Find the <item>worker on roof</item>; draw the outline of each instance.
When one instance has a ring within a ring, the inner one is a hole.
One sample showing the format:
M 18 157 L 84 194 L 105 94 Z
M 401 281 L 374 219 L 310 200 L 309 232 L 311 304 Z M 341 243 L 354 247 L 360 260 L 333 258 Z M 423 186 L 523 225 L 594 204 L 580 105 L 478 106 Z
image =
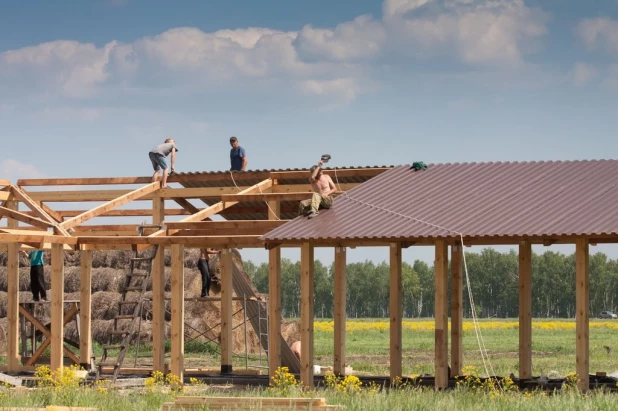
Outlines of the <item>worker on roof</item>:
M 231 171 L 242 171 L 246 170 L 248 162 L 246 154 L 244 148 L 240 146 L 237 137 L 232 136 L 230 139 L 231 150 L 230 153 Z
M 311 167 L 309 180 L 314 192 L 311 199 L 301 201 L 299 205 L 299 215 L 307 216 L 310 219 L 318 215 L 320 208 L 327 209 L 331 207 L 333 202 L 333 198 L 331 195 L 336 191 L 336 187 L 332 179 L 329 175 L 323 173 L 322 170 L 323 161 L 322 160 L 316 165 Z
M 152 182 L 156 182 L 158 179 L 159 173 L 162 169 L 161 188 L 167 188 L 168 167 L 165 158 L 171 154 L 171 173 L 174 173 L 175 155 L 178 150 L 173 139 L 168 138 L 161 144 L 153 148 L 149 153 L 149 157 L 151 161 L 154 171 L 152 178 Z

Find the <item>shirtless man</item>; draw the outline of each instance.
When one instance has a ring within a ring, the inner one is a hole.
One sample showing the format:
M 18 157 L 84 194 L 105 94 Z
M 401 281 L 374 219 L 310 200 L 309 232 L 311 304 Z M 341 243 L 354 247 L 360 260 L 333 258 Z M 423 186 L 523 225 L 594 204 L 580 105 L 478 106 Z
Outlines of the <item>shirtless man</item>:
M 215 254 L 220 254 L 221 250 L 210 248 L 202 248 L 200 257 L 197 265 L 199 270 L 201 274 L 202 280 L 201 298 L 205 297 L 209 295 L 210 286 L 211 282 L 209 265 L 210 255 Z
M 318 210 L 321 208 L 329 209 L 332 205 L 333 199 L 330 195 L 336 191 L 336 187 L 330 176 L 326 174 L 323 174 L 321 167 L 324 163 L 320 161 L 317 166 L 311 167 L 309 180 L 314 191 L 311 200 L 304 200 L 299 203 L 299 215 L 305 215 L 310 219 L 318 215 Z

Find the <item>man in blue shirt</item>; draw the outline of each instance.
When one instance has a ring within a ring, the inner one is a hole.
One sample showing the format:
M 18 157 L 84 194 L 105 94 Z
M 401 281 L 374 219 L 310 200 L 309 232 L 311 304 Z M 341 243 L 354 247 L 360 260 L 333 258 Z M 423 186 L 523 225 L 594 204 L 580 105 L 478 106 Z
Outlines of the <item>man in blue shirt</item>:
M 21 251 L 23 256 L 30 259 L 30 269 L 31 289 L 34 301 L 47 300 L 45 283 L 44 278 L 44 260 L 43 262 L 44 252 L 41 250 L 33 250 L 28 253 Z
M 246 157 L 245 150 L 240 146 L 237 138 L 233 136 L 230 139 L 230 144 L 232 147 L 231 152 L 230 150 L 231 171 L 244 171 L 246 168 L 248 162 Z

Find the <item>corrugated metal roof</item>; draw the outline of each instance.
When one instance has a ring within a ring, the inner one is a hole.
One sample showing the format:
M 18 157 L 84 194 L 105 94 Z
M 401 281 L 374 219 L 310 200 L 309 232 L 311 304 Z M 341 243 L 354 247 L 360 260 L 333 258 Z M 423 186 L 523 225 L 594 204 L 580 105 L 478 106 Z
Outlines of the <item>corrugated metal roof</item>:
M 173 181 L 177 181 L 186 188 L 215 187 L 243 187 L 255 185 L 269 178 L 272 172 L 305 172 L 309 173 L 309 168 L 293 169 L 249 170 L 232 174 L 228 171 L 175 173 Z M 268 208 L 265 202 L 242 202 L 225 210 L 219 214 L 229 220 L 259 220 L 268 218 Z M 297 216 L 298 201 L 281 201 L 280 219 L 291 219 Z M 340 184 L 351 183 L 362 183 L 373 177 L 360 176 L 342 177 L 337 178 Z M 341 167 L 335 168 L 324 167 L 325 171 L 359 170 L 381 168 L 392 168 L 392 166 Z M 308 184 L 308 179 L 304 177 L 292 179 L 279 179 L 279 184 Z M 200 200 L 210 206 L 221 200 L 214 198 L 204 198 Z M 258 212 L 239 212 L 236 210 L 248 210 L 250 208 Z M 215 182 L 207 177 L 216 177 Z M 206 177 L 202 181 L 200 177 Z
M 332 209 L 321 211 L 317 217 L 310 220 L 300 217 L 260 237 L 267 242 L 291 242 L 301 240 L 389 240 L 452 238 L 461 234 L 465 237 L 511 237 L 515 238 L 565 236 L 615 236 L 618 240 L 618 160 L 593 160 L 586 161 L 510 162 L 430 164 L 426 171 L 412 171 L 408 165 L 396 167 L 358 186 L 335 199 Z

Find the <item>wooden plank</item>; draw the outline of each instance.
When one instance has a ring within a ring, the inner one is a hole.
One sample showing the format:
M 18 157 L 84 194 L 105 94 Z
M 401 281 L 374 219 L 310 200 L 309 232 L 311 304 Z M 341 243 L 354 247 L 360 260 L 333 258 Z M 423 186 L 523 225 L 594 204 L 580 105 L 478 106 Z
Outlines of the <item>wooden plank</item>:
M 301 385 L 310 389 L 313 388 L 314 342 L 313 336 L 314 328 L 313 320 L 314 316 L 314 251 L 313 246 L 306 242 L 301 245 L 301 285 L 301 323 L 300 327 L 301 341 L 301 360 L 300 381 Z
M 198 245 L 208 245 L 208 247 L 221 248 L 225 245 L 230 245 L 226 248 L 251 247 L 249 246 L 263 247 L 263 243 L 258 235 L 236 236 L 212 236 L 208 237 L 174 236 L 157 237 L 149 236 L 125 236 L 109 237 L 87 236 L 80 236 L 75 239 L 79 245 L 96 244 L 100 245 L 109 244 L 119 245 L 123 244 L 146 245 L 166 245 L 179 244 L 200 246 Z M 2 234 L 0 234 L 0 239 L 2 238 Z
M 63 365 L 63 360 L 64 314 L 63 310 L 64 292 L 64 252 L 61 244 L 57 244 L 52 245 L 51 258 L 52 269 L 51 274 L 51 335 L 50 339 L 51 343 L 51 352 L 50 367 L 52 371 L 61 369 Z
M 14 219 L 33 226 L 38 227 L 45 229 L 54 226 L 50 222 L 39 219 L 40 218 L 33 217 L 15 210 L 12 210 L 5 207 L 0 206 L 0 217 L 5 217 Z
M 20 365 L 19 346 L 19 288 L 19 263 L 18 244 L 11 242 L 7 248 L 7 346 L 7 368 L 9 372 L 16 372 Z M 19 222 L 9 217 L 6 224 L 10 228 L 16 228 Z M 13 201 L 8 201 L 5 206 L 11 210 L 17 210 L 17 202 Z
M 119 207 L 132 201 L 138 199 L 159 189 L 161 183 L 157 181 L 114 199 L 106 203 L 100 205 L 88 211 L 61 223 L 60 226 L 66 229 L 69 229 L 106 212 Z
M 0 179 L 0 186 L 10 186 L 11 184 L 10 180 L 2 179 Z
M 444 389 L 448 387 L 448 325 L 447 302 L 448 251 L 447 244 L 444 240 L 439 240 L 435 242 L 435 338 L 435 389 Z
M 519 350 L 519 379 L 530 379 L 532 376 L 532 251 L 530 242 L 520 242 L 519 247 Z
M 345 346 L 346 348 L 346 340 L 345 336 L 346 332 L 346 266 L 347 262 L 346 259 L 347 249 L 344 247 L 335 247 L 334 268 L 334 359 L 333 372 L 337 375 L 345 375 L 346 357 Z
M 390 291 L 389 306 L 390 328 L 390 375 L 391 383 L 395 382 L 397 378 L 401 378 L 402 374 L 402 318 L 403 314 L 402 310 L 403 304 L 402 272 L 401 270 L 402 262 L 401 243 L 392 243 L 390 246 L 390 280 L 389 285 Z
M 281 365 L 282 352 L 281 341 L 281 247 L 276 247 L 269 250 L 268 275 L 268 294 L 268 355 L 269 377 L 271 382 L 275 375 L 276 371 Z M 264 223 L 275 224 L 280 224 L 280 201 L 269 201 L 269 207 L 268 220 Z
M 165 294 L 164 290 L 165 286 L 164 246 L 160 245 L 157 253 L 152 263 L 152 270 L 151 274 L 152 280 L 152 297 L 153 317 L 152 321 L 153 345 L 153 371 L 165 372 Z M 158 225 L 163 223 L 165 216 L 165 206 L 163 198 L 155 198 L 152 203 L 152 223 Z
M 233 309 L 232 304 L 233 282 L 233 266 L 232 253 L 230 249 L 224 249 L 221 253 L 221 345 L 221 373 L 224 374 L 232 373 L 233 349 Z
M 183 198 L 173 198 L 172 200 L 174 201 L 179 205 L 192 214 L 194 214 L 200 211 L 200 209 L 196 207 L 191 203 L 187 200 Z
M 166 227 L 169 229 L 204 230 L 202 229 L 218 229 L 229 228 L 242 231 L 248 229 L 267 229 L 271 230 L 277 228 L 282 225 L 291 220 L 285 220 L 273 219 L 271 220 L 239 220 L 217 221 L 180 222 L 166 222 Z
M 10 234 L 17 235 L 36 236 L 47 235 L 53 235 L 53 234 L 43 230 L 39 230 L 27 229 L 23 227 L 20 227 L 16 229 L 12 229 L 1 227 L 0 228 L 0 233 Z
M 171 301 L 171 350 L 170 367 L 171 373 L 179 378 L 182 383 L 184 379 L 184 310 L 184 249 L 183 245 L 171 245 L 172 252 L 171 261 Z
M 58 223 L 60 223 L 64 221 L 63 217 L 58 213 L 42 202 L 38 203 L 38 204 L 44 212 L 48 214 L 52 220 Z
M 237 204 L 237 202 L 220 202 L 201 210 L 201 211 L 181 220 L 181 222 L 190 222 L 201 221 L 213 215 L 218 213 L 224 209 Z M 252 193 L 258 191 L 263 191 L 272 187 L 272 180 L 264 180 L 259 183 L 240 191 L 239 194 L 243 194 Z M 161 230 L 148 237 L 154 237 L 164 235 L 166 234 L 166 230 Z M 174 232 L 170 231 L 168 234 Z
M 231 194 L 221 195 L 221 200 L 225 202 L 229 201 L 246 202 L 269 201 L 299 201 L 311 198 L 313 192 L 304 191 L 304 192 L 268 193 L 242 194 Z M 333 195 L 338 195 L 344 192 L 337 191 Z
M 463 277 L 462 275 L 463 251 L 461 243 L 458 243 L 451 246 L 451 342 L 451 377 L 462 375 L 463 361 Z
M 26 206 L 39 215 L 43 219 L 48 221 L 53 224 L 55 230 L 61 235 L 70 237 L 70 234 L 64 228 L 59 226 L 58 222 L 53 219 L 47 212 L 43 210 L 41 206 L 31 198 L 30 198 L 28 194 L 19 187 L 15 186 L 11 186 L 11 191 L 16 198 L 23 202 Z
M 0 234 L 0 242 L 9 243 L 42 243 L 46 242 L 54 244 L 77 244 L 78 239 L 76 238 L 59 236 L 60 235 L 52 235 L 51 233 L 47 235 L 31 235 L 9 234 Z
M 271 229 L 257 228 L 253 228 L 245 229 L 241 230 L 232 228 L 218 228 L 220 229 L 206 228 L 208 229 L 190 230 L 178 230 L 180 231 L 172 230 L 171 236 L 177 237 L 178 236 L 204 237 L 213 236 L 231 236 L 240 234 L 244 236 L 250 235 L 253 236 L 261 236 L 273 230 Z
M 6 191 L 0 191 L 0 201 L 5 201 L 9 199 L 10 195 L 10 193 Z
M 92 336 L 91 321 L 92 309 L 91 305 L 92 297 L 91 289 L 92 279 L 92 261 L 93 255 L 92 251 L 84 250 L 80 250 L 80 314 L 79 318 L 80 324 L 80 362 L 86 369 L 90 369 L 91 357 L 93 353 L 92 346 Z
M 308 183 L 306 184 L 298 184 L 278 185 L 272 188 L 272 193 L 288 193 L 309 192 L 313 192 L 312 186 Z M 359 185 L 359 183 L 346 183 L 337 185 L 337 188 L 343 191 L 347 191 Z
M 102 214 L 98 217 L 122 217 L 145 216 L 152 216 L 152 209 L 127 209 L 125 210 L 113 210 Z M 57 213 L 63 218 L 74 217 L 89 210 L 62 210 Z M 165 215 L 173 216 L 180 215 L 189 215 L 190 213 L 183 209 L 171 209 L 167 208 L 165 211 Z
M 581 392 L 589 392 L 589 248 L 588 239 L 581 238 L 576 241 L 576 249 L 575 253 L 576 261 L 576 362 L 577 386 Z
M 81 202 L 104 201 L 110 201 L 133 192 L 133 190 L 119 189 L 114 190 L 85 190 L 63 191 L 38 191 L 29 193 L 31 198 L 37 201 L 50 202 Z M 138 201 L 143 201 L 152 199 L 158 197 L 169 199 L 180 198 L 218 198 L 223 194 L 234 194 L 239 190 L 235 187 L 211 187 L 189 188 L 169 188 L 160 189 L 155 193 L 147 194 L 135 200 Z M 251 187 L 240 187 L 242 191 Z
M 382 173 L 391 169 L 393 167 L 377 167 L 373 168 L 359 168 L 333 169 L 326 168 L 322 170 L 324 174 L 330 175 L 333 179 L 338 178 L 363 177 L 374 177 Z M 279 171 L 271 171 L 269 176 L 273 179 L 281 179 L 285 180 L 296 179 L 308 179 L 309 169 L 305 170 Z

